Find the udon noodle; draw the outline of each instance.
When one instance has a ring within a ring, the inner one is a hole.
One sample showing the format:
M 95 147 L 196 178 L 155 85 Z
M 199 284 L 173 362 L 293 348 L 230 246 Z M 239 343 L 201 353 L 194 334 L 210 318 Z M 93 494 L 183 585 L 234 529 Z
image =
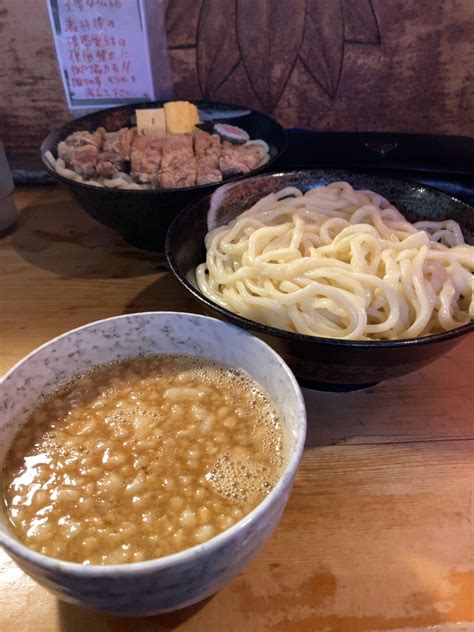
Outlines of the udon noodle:
M 468 323 L 474 316 L 473 289 L 474 247 L 466 244 L 458 224 L 454 220 L 408 222 L 398 210 L 380 195 L 371 191 L 354 190 L 348 182 L 336 182 L 303 193 L 297 188 L 287 188 L 263 198 L 228 224 L 213 229 L 206 236 L 207 261 L 196 268 L 195 277 L 200 291 L 215 303 L 246 318 L 281 329 L 309 335 L 350 340 L 407 339 L 453 329 Z

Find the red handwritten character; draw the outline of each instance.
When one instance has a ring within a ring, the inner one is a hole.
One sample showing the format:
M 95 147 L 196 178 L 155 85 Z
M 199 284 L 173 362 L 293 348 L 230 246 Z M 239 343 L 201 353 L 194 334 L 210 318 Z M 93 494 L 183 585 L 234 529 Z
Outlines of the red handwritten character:
M 92 88 L 88 87 L 86 91 L 86 97 L 89 97 L 94 98 L 95 96 L 94 92 Z
M 90 35 L 84 34 L 80 36 L 80 39 L 81 45 L 87 48 L 90 48 L 92 43 L 91 41 L 91 37 L 89 36 Z
M 79 43 L 79 39 L 76 34 L 71 36 L 67 37 L 66 41 L 69 48 L 79 48 L 80 44 Z
M 86 63 L 90 63 L 93 62 L 93 53 L 90 51 L 84 51 L 83 54 L 83 59 Z
M 71 71 L 73 75 L 79 75 L 81 74 L 81 70 L 80 66 L 73 64 L 71 67 Z
M 135 84 L 137 83 L 137 79 L 135 75 L 131 75 L 130 80 L 131 78 L 131 81 Z
M 122 38 L 121 37 L 118 41 L 119 46 L 124 47 L 126 46 L 126 39 Z
M 110 96 L 110 92 L 109 89 L 105 88 L 103 91 L 103 92 L 105 96 L 105 97 L 109 97 Z
M 73 11 L 72 10 L 71 2 L 70 1 L 66 1 L 64 7 L 65 5 L 65 9 L 69 12 Z
M 104 27 L 104 21 L 102 17 L 100 16 L 93 18 L 93 26 L 95 29 L 102 30 Z
M 104 62 L 106 59 L 106 52 L 104 49 L 100 49 L 95 51 L 95 58 L 100 62 Z
M 107 23 L 107 27 L 113 29 L 115 28 L 115 21 L 113 20 L 108 20 Z
M 109 0 L 109 5 L 111 8 L 115 8 L 119 9 L 122 7 L 122 3 L 121 0 Z
M 100 75 L 103 74 L 103 70 L 101 66 L 98 64 L 94 64 L 94 72 L 96 75 Z
M 79 20 L 79 26 L 81 30 L 86 31 L 90 30 L 90 24 L 88 19 L 86 18 Z
M 81 78 L 77 77 L 72 77 L 72 85 L 76 87 L 82 87 L 83 83 L 83 81 Z
M 65 31 L 68 32 L 78 32 L 78 30 L 76 22 L 74 18 L 70 16 L 66 16 L 65 21 Z
M 105 74 L 106 74 L 110 72 L 110 67 L 106 62 L 103 66 L 104 75 Z
M 120 71 L 118 65 L 115 63 L 113 63 L 112 66 L 112 71 L 115 73 L 119 73 Z
M 116 57 L 115 51 L 111 51 L 108 53 L 108 57 L 109 61 L 113 61 Z
M 96 75 L 94 77 L 94 81 L 96 84 L 96 85 L 100 86 L 102 85 L 102 81 L 100 77 Z
M 122 63 L 122 68 L 124 72 L 128 73 L 130 72 L 131 62 L 129 61 Z
M 92 34 L 91 37 L 91 39 L 95 47 L 96 46 L 98 48 L 102 48 L 103 46 L 103 39 L 100 35 L 96 34 Z
M 74 0 L 74 5 L 78 10 L 83 11 L 84 9 L 83 0 Z

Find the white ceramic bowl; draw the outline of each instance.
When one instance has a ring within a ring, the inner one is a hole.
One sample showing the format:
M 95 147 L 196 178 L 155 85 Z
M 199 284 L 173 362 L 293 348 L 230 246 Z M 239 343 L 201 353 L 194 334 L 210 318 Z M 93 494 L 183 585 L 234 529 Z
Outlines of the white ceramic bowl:
M 184 607 L 211 595 L 242 570 L 258 552 L 275 528 L 287 502 L 303 448 L 306 430 L 306 417 L 303 397 L 294 376 L 281 358 L 265 343 L 241 329 L 208 317 L 172 312 L 151 312 L 115 317 L 93 323 L 67 333 L 47 343 L 31 353 L 10 370 L 0 383 L 0 464 L 2 464 L 15 435 L 40 397 L 49 393 L 59 384 L 93 366 L 138 354 L 181 353 L 192 354 L 244 369 L 266 389 L 283 413 L 289 448 L 287 464 L 277 485 L 255 509 L 228 530 L 200 545 L 166 557 L 138 563 L 104 566 L 85 566 L 44 556 L 25 547 L 8 530 L 4 513 L 0 518 L 0 542 L 8 553 L 26 573 L 61 599 L 107 613 L 123 615 L 151 615 Z

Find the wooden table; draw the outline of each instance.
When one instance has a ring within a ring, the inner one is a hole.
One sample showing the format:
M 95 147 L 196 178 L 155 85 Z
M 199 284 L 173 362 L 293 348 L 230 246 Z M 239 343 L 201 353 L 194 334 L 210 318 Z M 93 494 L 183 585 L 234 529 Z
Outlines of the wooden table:
M 278 529 L 255 561 L 233 582 L 205 602 L 176 613 L 145 619 L 120 619 L 102 616 L 61 602 L 26 577 L 4 553 L 0 554 L 0 629 L 4 632 L 155 631 L 264 632 L 357 632 L 369 630 L 474 631 L 474 585 L 473 488 L 474 447 L 472 365 L 474 342 L 473 336 L 442 359 L 419 372 L 352 394 L 327 394 L 305 391 L 309 425 L 306 447 L 291 499 Z M 62 191 L 54 187 L 18 190 L 16 198 L 21 215 L 17 232 L 0 242 L 0 374 L 38 345 L 67 330 L 104 317 L 146 310 L 198 311 L 199 307 L 164 268 L 157 255 L 137 251 L 123 242 L 115 233 L 93 221 Z

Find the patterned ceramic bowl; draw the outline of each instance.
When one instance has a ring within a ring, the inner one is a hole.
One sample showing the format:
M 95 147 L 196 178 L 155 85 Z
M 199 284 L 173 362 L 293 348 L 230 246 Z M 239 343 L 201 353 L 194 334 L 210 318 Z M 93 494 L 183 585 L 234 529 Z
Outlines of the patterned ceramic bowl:
M 0 542 L 9 554 L 26 573 L 61 599 L 107 613 L 122 615 L 151 615 L 184 607 L 213 594 L 250 562 L 274 530 L 288 499 L 305 440 L 306 418 L 303 398 L 294 376 L 281 358 L 265 343 L 238 328 L 208 317 L 172 312 L 160 312 L 120 316 L 93 323 L 67 333 L 47 343 L 31 353 L 8 372 L 0 384 L 0 465 L 4 460 L 13 438 L 40 397 L 49 393 L 59 384 L 96 365 L 140 354 L 185 353 L 207 358 L 235 367 L 243 368 L 264 387 L 283 412 L 289 447 L 287 464 L 277 485 L 260 504 L 238 523 L 205 543 L 163 558 L 137 563 L 106 566 L 89 566 L 57 560 L 32 551 L 22 544 L 9 532 L 4 515 L 0 516 Z

